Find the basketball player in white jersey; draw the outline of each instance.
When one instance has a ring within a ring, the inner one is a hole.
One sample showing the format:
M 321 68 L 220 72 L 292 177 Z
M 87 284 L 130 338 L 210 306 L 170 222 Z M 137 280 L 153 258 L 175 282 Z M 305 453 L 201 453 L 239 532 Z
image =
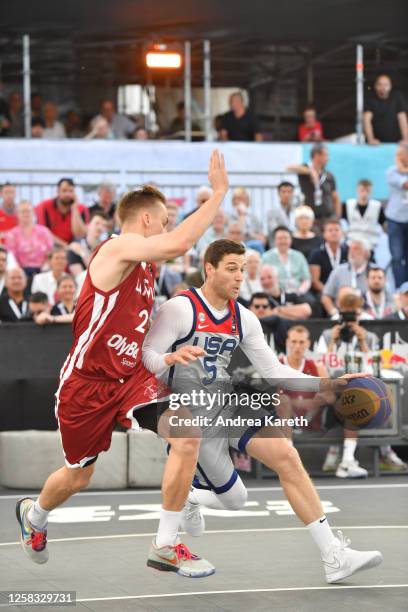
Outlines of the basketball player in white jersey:
M 241 244 L 227 240 L 217 240 L 208 247 L 204 257 L 205 281 L 200 290 L 191 289 L 170 300 L 161 307 L 143 345 L 143 361 L 147 368 L 172 385 L 172 389 L 185 390 L 188 386 L 214 394 L 228 382 L 229 376 L 227 370 L 233 351 L 239 346 L 265 380 L 273 381 L 291 391 L 338 390 L 347 383 L 347 378 L 332 380 L 306 375 L 280 362 L 265 341 L 260 322 L 253 313 L 236 302 L 245 267 L 245 249 Z M 230 459 L 229 446 L 247 453 L 277 473 L 284 491 L 294 511 L 308 528 L 320 551 L 328 583 L 338 582 L 360 570 L 377 566 L 383 560 L 379 551 L 358 552 L 348 548 L 349 542 L 340 531 L 335 538 L 330 528 L 318 495 L 294 447 L 272 424 L 247 427 L 245 423 L 240 427 L 224 431 L 224 437 L 215 437 L 208 433 L 202 436 L 195 479 L 180 524 L 191 535 L 200 535 L 205 527 L 199 505 L 220 509 L 238 509 L 246 503 L 247 492 Z M 239 403 L 234 406 L 220 406 L 217 415 L 248 416 L 248 410 Z M 262 409 L 252 414 L 264 423 L 269 413 Z M 190 402 L 191 415 L 195 414 L 194 402 Z

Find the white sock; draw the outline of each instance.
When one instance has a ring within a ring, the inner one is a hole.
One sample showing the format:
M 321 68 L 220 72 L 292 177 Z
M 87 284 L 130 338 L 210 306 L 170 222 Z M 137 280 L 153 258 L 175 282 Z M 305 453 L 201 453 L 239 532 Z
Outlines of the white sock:
M 380 452 L 382 457 L 386 457 L 392 450 L 391 446 L 389 445 L 385 445 L 380 447 Z
M 209 508 L 218 509 L 223 509 L 224 511 L 225 507 L 222 503 L 217 495 L 213 491 L 201 489 L 192 488 L 188 496 L 188 501 L 193 504 L 199 504 L 205 506 Z
M 160 517 L 158 531 L 156 537 L 156 546 L 160 548 L 164 546 L 174 546 L 176 543 L 181 517 L 182 511 L 168 511 L 161 508 L 160 513 Z
M 307 525 L 307 527 L 313 539 L 320 550 L 322 556 L 323 558 L 336 542 L 336 539 L 331 530 L 326 516 L 324 514 L 321 518 Z
M 349 462 L 354 460 L 354 455 L 357 445 L 357 439 L 351 438 L 345 438 L 344 440 L 343 451 L 342 462 Z
M 44 530 L 47 524 L 49 511 L 43 509 L 40 505 L 38 498 L 28 511 L 27 517 L 31 525 L 35 528 L 39 530 Z

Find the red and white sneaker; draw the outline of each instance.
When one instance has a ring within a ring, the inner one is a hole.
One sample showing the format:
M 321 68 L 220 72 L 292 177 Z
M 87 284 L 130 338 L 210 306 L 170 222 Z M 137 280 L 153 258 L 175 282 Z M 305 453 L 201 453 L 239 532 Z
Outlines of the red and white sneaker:
M 181 543 L 174 546 L 169 546 L 157 547 L 153 539 L 147 562 L 147 566 L 163 571 L 171 571 L 186 577 L 205 577 L 215 573 L 215 567 L 206 560 L 199 557 L 191 553 L 186 545 Z
M 27 515 L 34 502 L 34 500 L 30 498 L 23 498 L 18 501 L 16 505 L 16 514 L 20 527 L 20 540 L 24 551 L 27 557 L 37 564 L 43 564 L 48 561 L 49 555 L 47 548 L 47 531 L 45 530 L 38 531 L 32 526 L 28 520 Z

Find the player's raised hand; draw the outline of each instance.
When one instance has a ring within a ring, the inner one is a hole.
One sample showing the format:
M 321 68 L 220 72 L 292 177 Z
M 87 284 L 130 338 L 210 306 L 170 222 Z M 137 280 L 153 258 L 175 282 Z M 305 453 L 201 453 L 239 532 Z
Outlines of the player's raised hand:
M 209 169 L 208 173 L 209 181 L 214 192 L 224 194 L 228 191 L 229 185 L 227 172 L 225 166 L 225 162 L 224 157 L 218 150 L 214 150 L 211 155 L 209 162 Z
M 196 346 L 184 346 L 174 352 L 169 354 L 165 356 L 165 361 L 167 365 L 172 366 L 176 364 L 184 365 L 188 365 L 192 362 L 197 360 L 198 357 L 205 355 L 205 351 L 201 348 Z

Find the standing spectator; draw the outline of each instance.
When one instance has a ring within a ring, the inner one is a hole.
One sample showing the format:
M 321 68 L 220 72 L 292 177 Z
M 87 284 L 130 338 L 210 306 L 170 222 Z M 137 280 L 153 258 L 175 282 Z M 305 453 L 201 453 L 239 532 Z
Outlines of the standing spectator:
M 324 139 L 323 133 L 323 129 L 321 123 L 317 121 L 316 114 L 316 109 L 313 107 L 307 107 L 303 112 L 304 123 L 298 126 L 298 140 L 302 142 L 318 142 Z
M 197 190 L 195 195 L 196 203 L 196 207 L 192 210 L 185 214 L 184 218 L 186 218 L 198 210 L 212 195 L 212 189 L 207 186 L 200 186 Z
M 53 316 L 71 314 L 75 311 L 75 302 L 76 286 L 75 279 L 70 275 L 64 275 L 58 280 L 57 287 L 59 300 L 52 308 L 50 314 Z
M 239 295 L 241 299 L 248 303 L 251 298 L 252 294 L 263 291 L 260 279 L 261 263 L 261 257 L 259 252 L 255 250 L 246 250 L 246 268 L 244 272 L 244 277 L 240 287 Z
M 274 309 L 272 314 L 293 320 L 306 319 L 310 317 L 312 313 L 310 305 L 306 302 L 304 298 L 296 293 L 288 293 L 280 288 L 278 271 L 272 266 L 264 264 L 261 269 L 260 277 L 261 287 L 262 291 L 267 294 L 271 305 Z
M 262 224 L 257 216 L 249 211 L 250 203 L 250 198 L 246 189 L 242 187 L 237 187 L 234 191 L 232 196 L 233 212 L 229 220 L 238 222 L 242 229 L 244 237 L 244 241 L 247 247 L 257 250 L 261 253 L 264 253 L 266 238 L 262 228 Z
M 393 298 L 386 286 L 386 276 L 384 270 L 380 267 L 371 265 L 367 271 L 367 290 L 363 297 L 364 297 L 364 302 L 363 311 L 369 315 L 374 319 L 382 319 L 390 314 L 395 310 L 395 306 Z
M 5 281 L 7 266 L 7 253 L 6 249 L 1 246 L 0 247 L 0 296 L 2 296 L 6 291 L 5 285 Z
M 229 99 L 230 111 L 222 115 L 220 119 L 220 140 L 227 141 L 262 141 L 262 137 L 257 120 L 250 110 L 245 107 L 243 96 L 241 92 L 234 92 Z
M 43 139 L 59 139 L 66 138 L 66 134 L 64 126 L 58 119 L 58 109 L 56 105 L 52 102 L 48 102 L 44 104 L 43 113 L 43 117 L 45 125 L 43 132 Z
M 315 293 L 320 294 L 323 290 L 325 284 L 331 272 L 340 265 L 347 262 L 348 247 L 343 241 L 343 234 L 340 222 L 334 219 L 326 222 L 323 227 L 323 235 L 324 243 L 312 252 L 309 257 L 309 267 L 312 279 L 312 288 Z
M 327 148 L 322 144 L 315 144 L 311 151 L 311 162 L 308 164 L 288 166 L 288 170 L 299 175 L 299 185 L 305 197 L 305 203 L 313 208 L 317 222 L 322 225 L 325 220 L 335 215 L 339 218 L 341 215 L 341 203 L 336 188 L 336 183 L 334 175 L 325 168 L 329 160 L 329 153 Z
M 285 226 L 291 231 L 295 229 L 294 218 L 295 203 L 294 202 L 294 185 L 287 181 L 283 181 L 278 186 L 278 193 L 279 201 L 278 205 L 273 205 L 267 214 L 267 227 L 269 244 L 272 245 L 272 235 L 277 226 Z
M 273 238 L 275 246 L 263 254 L 262 261 L 275 267 L 279 276 L 279 282 L 280 288 L 288 293 L 306 294 L 309 290 L 311 285 L 311 278 L 307 262 L 303 254 L 291 248 L 292 238 L 291 232 L 285 227 L 278 226 L 274 231 Z
M 389 240 L 389 246 L 392 258 L 392 269 L 395 282 L 397 288 L 408 280 L 408 144 L 401 144 L 398 149 L 396 155 L 396 164 L 388 169 L 386 173 L 390 194 L 385 213 L 387 221 L 388 234 Z
M 372 252 L 377 245 L 381 231 L 381 227 L 385 222 L 385 217 L 381 202 L 370 197 L 372 192 L 372 182 L 366 179 L 362 179 L 358 182 L 357 189 L 357 198 L 352 198 L 343 203 L 342 218 L 348 222 L 348 228 L 346 235 L 348 240 L 354 240 L 365 239 L 370 242 Z
M 92 215 L 90 223 L 88 224 L 85 237 L 71 243 L 67 253 L 67 259 L 70 273 L 75 277 L 84 270 L 87 269 L 93 252 L 102 241 L 103 236 L 107 233 L 107 222 L 105 214 L 101 212 L 97 212 Z
M 112 233 L 115 226 L 115 217 L 117 205 L 116 202 L 116 187 L 112 182 L 106 181 L 99 185 L 97 192 L 97 198 L 89 209 L 90 216 L 97 212 L 101 212 L 106 215 L 109 232 Z
M 397 142 L 401 140 L 408 141 L 408 126 L 405 101 L 401 92 L 393 90 L 391 78 L 387 75 L 381 74 L 376 79 L 374 83 L 374 92 L 369 92 L 366 97 L 363 118 L 365 135 L 368 143 L 374 145 L 383 142 Z
M 0 243 L 4 232 L 8 231 L 17 225 L 16 204 L 16 187 L 12 184 L 7 182 L 2 186 L 1 195 L 2 200 L 0 208 Z
M 35 217 L 32 205 L 27 201 L 22 201 L 17 208 L 18 225 L 5 233 L 5 244 L 7 249 L 12 252 L 18 264 L 25 272 L 28 277 L 38 273 L 46 261 L 54 245 L 54 239 L 52 234 L 47 227 L 35 224 Z
M 74 240 L 84 237 L 86 233 L 86 224 L 89 220 L 89 212 L 86 206 L 79 203 L 75 191 L 75 186 L 74 181 L 70 178 L 61 178 L 57 184 L 57 194 L 56 198 L 48 199 L 38 204 L 35 210 L 37 217 L 38 223 L 49 228 L 53 234 L 55 242 L 65 246 Z
M 208 247 L 210 243 L 216 240 L 220 239 L 225 238 L 225 228 L 227 220 L 226 214 L 223 209 L 219 209 L 214 218 L 212 225 L 206 231 L 200 239 L 197 244 L 197 251 L 200 255 Z
M 39 273 L 34 276 L 32 284 L 31 291 L 33 293 L 40 291 L 46 294 L 51 305 L 55 304 L 57 300 L 57 285 L 60 278 L 64 276 L 67 265 L 67 256 L 65 250 L 62 246 L 58 245 L 52 251 L 49 258 L 50 270 L 46 272 Z
M 68 138 L 84 138 L 84 131 L 82 128 L 82 123 L 80 115 L 74 110 L 71 110 L 67 112 L 65 121 L 64 126 L 65 131 Z
M 23 106 L 22 97 L 20 92 L 15 91 L 10 94 L 8 100 L 7 123 L 7 128 L 6 135 L 11 138 L 22 137 L 24 136 L 24 129 Z
M 295 220 L 296 230 L 293 234 L 292 241 L 292 248 L 302 253 L 307 260 L 313 250 L 319 247 L 322 242 L 321 237 L 316 235 L 312 230 L 314 224 L 315 218 L 313 211 L 309 206 L 301 206 L 295 209 Z
M 350 287 L 354 290 L 358 290 L 362 296 L 367 290 L 367 268 L 370 255 L 370 246 L 368 242 L 360 240 L 349 242 L 348 262 L 336 266 L 331 273 L 324 287 L 321 299 L 322 304 L 328 315 L 332 318 L 338 318 L 339 314 L 335 306 L 339 291 L 341 287 Z
M 25 296 L 25 292 L 27 285 L 27 279 L 24 271 L 20 268 L 14 268 L 7 271 L 5 281 L 6 293 L 0 299 L 0 321 L 5 322 L 15 322 L 29 318 L 27 298 Z
M 107 98 L 101 101 L 100 111 L 100 115 L 96 117 L 102 117 L 107 121 L 109 129 L 109 137 L 116 139 L 122 139 L 131 138 L 136 128 L 136 124 L 125 115 L 117 113 L 113 102 Z

